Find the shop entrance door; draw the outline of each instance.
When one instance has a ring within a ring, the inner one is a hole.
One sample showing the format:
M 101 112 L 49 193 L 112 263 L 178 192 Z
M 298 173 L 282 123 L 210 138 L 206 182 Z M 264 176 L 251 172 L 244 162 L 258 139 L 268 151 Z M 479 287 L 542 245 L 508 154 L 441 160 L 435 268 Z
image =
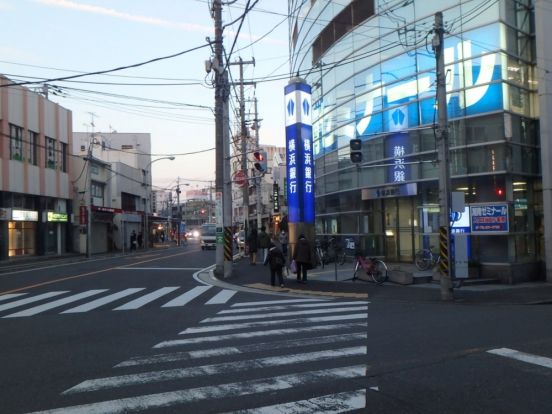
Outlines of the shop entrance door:
M 386 260 L 398 262 L 413 262 L 415 246 L 415 232 L 418 226 L 416 217 L 414 213 L 414 197 L 406 197 L 404 198 L 394 198 L 384 199 L 384 217 L 386 248 Z

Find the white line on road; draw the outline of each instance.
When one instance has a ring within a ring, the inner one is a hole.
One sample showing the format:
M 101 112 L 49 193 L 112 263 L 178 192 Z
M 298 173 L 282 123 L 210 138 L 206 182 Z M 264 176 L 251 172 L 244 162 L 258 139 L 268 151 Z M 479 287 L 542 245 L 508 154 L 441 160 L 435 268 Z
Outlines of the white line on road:
M 294 388 L 309 383 L 309 384 L 323 382 L 330 384 L 336 381 L 361 377 L 365 376 L 366 366 L 361 365 L 316 371 L 251 380 L 237 383 L 221 384 L 205 387 L 138 396 L 120 399 L 80 405 L 31 413 L 32 414 L 87 414 L 91 413 L 114 414 L 121 414 L 133 411 L 142 411 L 165 407 L 172 407 L 176 405 L 200 401 L 210 401 L 217 399 L 242 396 Z
M 183 306 L 197 297 L 212 287 L 213 286 L 198 286 L 168 302 L 161 307 L 174 307 Z
M 0 295 L 0 301 L 8 300 L 10 299 L 24 295 L 28 294 L 26 293 L 14 293 L 10 294 Z
M 238 292 L 234 291 L 236 290 L 224 289 L 212 298 L 207 302 L 205 303 L 206 305 L 219 304 L 223 304 L 227 302 L 229 300 Z
M 350 305 L 354 305 L 358 306 L 367 304 L 367 302 L 355 301 L 349 302 L 341 302 L 319 303 L 298 304 L 294 304 L 274 306 L 268 306 L 252 308 L 246 308 L 234 309 L 222 310 L 216 314 L 234 314 L 252 312 L 259 312 L 281 310 L 290 310 L 296 308 L 307 308 L 334 307 Z
M 68 291 L 55 291 L 53 292 L 49 292 L 35 296 L 29 297 L 5 304 L 0 306 L 0 311 L 2 311 L 16 307 L 24 305 L 52 297 L 57 296 L 61 294 L 68 293 Z
M 313 326 L 309 327 L 293 328 L 249 332 L 233 334 L 210 336 L 175 340 L 163 341 L 153 347 L 156 348 L 162 348 L 176 346 L 209 342 L 217 342 L 225 340 L 229 340 L 259 337 L 266 336 L 274 336 L 301 333 L 340 329 L 350 329 L 354 327 L 367 326 L 366 322 L 362 323 L 337 324 Z
M 104 292 L 108 289 L 97 289 L 87 291 L 74 295 L 51 302 L 22 311 L 12 314 L 3 317 L 5 318 L 16 317 L 21 317 L 32 316 L 42 312 L 48 310 L 70 303 Z
M 367 313 L 362 313 L 360 314 L 338 315 L 319 317 L 303 318 L 283 319 L 264 321 L 259 321 L 233 324 L 215 325 L 188 328 L 180 333 L 181 335 L 186 334 L 204 333 L 209 332 L 228 330 L 247 329 L 273 325 L 282 324 L 300 324 L 327 322 L 348 320 L 363 319 L 367 319 Z
M 81 305 L 67 310 L 60 313 L 64 314 L 69 313 L 81 313 L 89 311 L 95 309 L 108 303 L 110 303 L 119 299 L 133 294 L 140 291 L 144 290 L 146 288 L 130 288 L 119 292 L 115 293 L 95 300 Z
M 63 392 L 64 395 L 124 387 L 171 381 L 187 378 L 191 378 L 228 373 L 240 372 L 273 367 L 277 367 L 302 363 L 317 362 L 326 360 L 344 358 L 354 356 L 365 355 L 367 351 L 367 346 L 356 346 L 308 353 L 301 353 L 279 356 L 274 356 L 256 359 L 228 362 L 216 364 L 147 372 L 87 380 Z
M 350 341 L 367 339 L 367 333 L 349 333 L 349 334 L 314 337 L 290 340 L 283 340 L 229 347 L 224 347 L 182 352 L 166 353 L 140 357 L 134 357 L 115 366 L 114 368 L 143 365 L 150 365 L 154 364 L 189 360 L 193 359 L 210 358 L 220 356 L 241 354 L 252 352 L 257 352 L 277 349 L 296 348 L 313 345 L 331 344 Z
M 250 319 L 273 318 L 287 316 L 291 316 L 304 315 L 328 313 L 347 312 L 367 311 L 369 307 L 365 306 L 357 306 L 355 307 L 348 307 L 328 309 L 317 309 L 313 310 L 301 311 L 280 312 L 251 315 L 225 316 L 208 318 L 201 321 L 200 323 L 219 322 L 226 321 L 245 320 Z
M 344 392 L 335 394 L 331 394 L 309 399 L 274 405 L 238 411 L 241 414 L 273 414 L 282 413 L 305 414 L 317 413 L 318 414 L 337 414 L 359 409 L 365 408 L 366 404 L 366 390 L 355 390 L 357 391 Z
M 325 299 L 289 299 L 285 300 L 276 300 L 266 301 L 246 302 L 234 303 L 231 307 L 257 306 L 262 305 L 282 304 L 287 303 L 294 303 L 317 302 L 324 302 L 329 303 L 329 301 Z
M 178 268 L 156 267 L 130 267 L 133 265 L 127 265 L 129 266 L 119 267 L 118 267 L 114 269 L 121 270 L 147 270 L 151 271 L 152 270 L 159 271 L 163 270 L 172 271 L 177 270 L 192 271 L 196 271 L 202 269 L 200 268 Z
M 164 287 L 155 291 L 140 297 L 118 307 L 112 310 L 132 310 L 137 309 L 165 295 L 173 291 L 178 289 L 180 287 Z
M 542 366 L 548 368 L 552 368 L 552 358 L 545 357 L 522 352 L 513 349 L 505 348 L 500 348 L 487 351 L 489 353 L 517 360 L 536 365 Z

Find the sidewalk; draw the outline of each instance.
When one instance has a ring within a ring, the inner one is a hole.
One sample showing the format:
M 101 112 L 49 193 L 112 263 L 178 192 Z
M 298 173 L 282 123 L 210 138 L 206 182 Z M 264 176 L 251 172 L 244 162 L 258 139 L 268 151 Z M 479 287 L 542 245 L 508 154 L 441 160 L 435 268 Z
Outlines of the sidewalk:
M 223 282 L 240 286 L 285 294 L 297 294 L 336 297 L 377 301 L 413 303 L 441 303 L 440 284 L 435 282 L 422 284 L 404 285 L 388 282 L 381 286 L 376 285 L 362 281 L 350 281 L 353 273 L 353 263 L 346 263 L 341 266 L 332 264 L 326 265 L 324 269 L 319 268 L 308 271 L 308 284 L 297 284 L 295 273 L 284 277 L 285 288 L 275 287 L 270 286 L 270 271 L 268 267 L 258 263 L 254 266 L 250 264 L 248 257 L 234 261 L 233 276 L 223 280 Z M 454 303 L 460 304 L 509 305 L 552 304 L 552 284 L 543 282 L 531 282 L 513 285 L 493 284 L 463 286 L 454 290 Z

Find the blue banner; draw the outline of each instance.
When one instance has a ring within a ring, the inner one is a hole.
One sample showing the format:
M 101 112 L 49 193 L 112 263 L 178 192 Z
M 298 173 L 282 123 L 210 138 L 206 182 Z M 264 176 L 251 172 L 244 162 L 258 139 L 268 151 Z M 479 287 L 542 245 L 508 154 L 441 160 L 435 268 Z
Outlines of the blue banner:
M 491 233 L 505 233 L 509 231 L 509 224 L 508 205 L 504 203 L 494 204 L 470 205 L 470 212 L 471 232 L 480 234 Z
M 315 215 L 314 196 L 314 162 L 312 136 L 311 105 L 311 87 L 304 82 L 294 79 L 285 87 L 286 123 L 286 147 L 288 216 L 290 224 L 301 222 L 314 224 Z

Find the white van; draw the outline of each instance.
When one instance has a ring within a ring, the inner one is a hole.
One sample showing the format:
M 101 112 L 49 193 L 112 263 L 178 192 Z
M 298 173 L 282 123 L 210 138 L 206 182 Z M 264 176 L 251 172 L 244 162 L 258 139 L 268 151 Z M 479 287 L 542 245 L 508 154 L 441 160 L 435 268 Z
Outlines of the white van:
M 216 224 L 203 224 L 200 228 L 200 241 L 201 249 L 203 250 L 211 248 L 216 249 Z

